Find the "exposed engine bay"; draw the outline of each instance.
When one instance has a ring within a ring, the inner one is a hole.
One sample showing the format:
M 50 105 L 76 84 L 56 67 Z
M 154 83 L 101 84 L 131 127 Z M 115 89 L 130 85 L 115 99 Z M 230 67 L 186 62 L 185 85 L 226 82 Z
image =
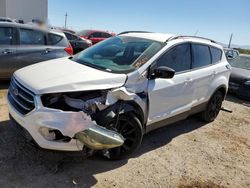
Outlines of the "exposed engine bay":
M 96 110 L 101 110 L 105 108 L 106 93 L 104 90 L 103 92 L 99 91 L 93 91 L 89 92 L 81 92 L 73 93 L 53 94 L 47 94 L 42 96 L 42 101 L 44 106 L 51 108 L 59 109 L 65 111 L 82 111 L 89 115 L 90 115 L 96 112 Z
M 124 112 L 124 107 L 123 103 L 126 101 L 136 101 L 138 105 L 142 108 L 146 108 L 145 101 L 140 96 L 134 93 L 127 91 L 125 87 L 116 89 L 100 91 L 95 91 L 73 92 L 58 94 L 46 94 L 41 97 L 42 102 L 45 107 L 64 111 L 77 112 L 81 111 L 86 114 L 90 125 L 89 128 L 82 131 L 76 133 L 74 137 L 76 139 L 89 149 L 94 150 L 102 150 L 106 151 L 108 149 L 118 147 L 124 143 L 125 139 L 120 133 L 116 132 L 116 129 L 110 128 L 106 128 L 104 119 L 108 116 L 112 118 L 119 118 L 119 114 Z M 128 111 L 130 107 L 125 107 Z

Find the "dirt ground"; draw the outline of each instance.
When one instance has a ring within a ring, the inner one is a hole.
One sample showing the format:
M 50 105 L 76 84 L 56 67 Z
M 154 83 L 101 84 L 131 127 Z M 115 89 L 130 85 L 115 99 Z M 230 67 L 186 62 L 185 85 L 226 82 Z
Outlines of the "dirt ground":
M 221 112 L 218 118 L 213 123 L 205 124 L 194 117 L 185 120 L 154 131 L 145 136 L 141 147 L 131 159 L 119 161 L 109 161 L 97 156 L 85 159 L 79 154 L 74 155 L 67 153 L 47 151 L 36 148 L 26 143 L 24 139 L 16 134 L 11 128 L 6 105 L 6 96 L 8 83 L 0 84 L 0 187 L 92 187 L 153 187 L 199 187 L 206 188 L 215 187 L 219 188 L 224 187 L 250 187 L 250 108 L 247 102 L 228 96 L 223 106 L 233 111 L 233 113 Z

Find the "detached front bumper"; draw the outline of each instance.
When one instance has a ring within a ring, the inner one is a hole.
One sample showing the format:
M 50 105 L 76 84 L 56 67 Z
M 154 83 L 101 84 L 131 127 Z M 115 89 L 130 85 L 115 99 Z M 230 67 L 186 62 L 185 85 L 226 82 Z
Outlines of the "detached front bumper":
M 89 148 L 95 150 L 107 149 L 121 146 L 124 142 L 124 138 L 118 133 L 114 131 L 107 129 L 96 124 L 92 120 L 90 116 L 81 111 L 77 112 L 69 111 L 70 112 L 55 109 L 47 108 L 43 106 L 39 96 L 34 96 L 35 108 L 31 111 L 25 115 L 16 110 L 14 106 L 11 102 L 11 97 L 9 92 L 8 95 L 8 103 L 9 111 L 11 118 L 15 121 L 13 122 L 16 126 L 20 126 L 28 132 L 28 134 L 23 134 L 27 137 L 31 136 L 36 143 L 42 148 L 54 150 L 69 151 L 77 151 L 82 150 L 84 145 Z
M 82 131 L 89 128 L 92 122 L 86 121 L 86 115 L 82 112 L 63 112 L 59 110 L 55 110 L 42 107 L 37 109 L 26 115 L 21 114 L 11 105 L 9 101 L 8 102 L 9 112 L 12 117 L 23 129 L 27 130 L 30 135 L 38 145 L 42 148 L 54 150 L 69 151 L 77 151 L 82 150 L 83 144 L 75 139 L 74 140 L 74 135 L 78 132 Z M 72 138 L 68 141 L 54 140 L 47 140 L 41 133 L 41 128 L 45 128 L 53 130 L 59 130 L 63 135 Z

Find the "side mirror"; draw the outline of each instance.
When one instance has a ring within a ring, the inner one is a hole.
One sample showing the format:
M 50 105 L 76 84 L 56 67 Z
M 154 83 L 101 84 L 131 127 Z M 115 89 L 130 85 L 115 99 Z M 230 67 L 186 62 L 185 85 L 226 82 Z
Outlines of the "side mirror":
M 231 54 L 227 54 L 227 59 L 233 59 L 233 55 Z
M 175 74 L 175 70 L 172 69 L 168 67 L 162 66 L 160 67 L 159 67 L 155 69 L 154 70 L 152 74 L 151 73 L 151 77 L 152 79 L 159 78 L 163 78 L 167 79 L 169 78 L 173 78 Z

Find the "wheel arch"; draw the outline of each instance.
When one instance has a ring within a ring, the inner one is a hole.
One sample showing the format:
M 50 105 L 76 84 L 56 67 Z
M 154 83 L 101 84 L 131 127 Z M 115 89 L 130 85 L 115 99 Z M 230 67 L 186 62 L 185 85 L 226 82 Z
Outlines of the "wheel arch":
M 210 97 L 210 98 L 218 91 L 222 92 L 223 96 L 224 100 L 225 99 L 227 92 L 227 86 L 225 84 L 221 84 L 223 85 L 218 86 Z
M 143 110 L 141 108 L 136 102 L 132 101 L 123 101 L 121 100 L 119 101 L 105 109 L 104 110 L 97 113 L 92 117 L 97 123 L 97 124 L 101 125 L 105 124 L 106 121 L 113 118 L 119 114 L 130 113 L 132 113 L 136 115 L 136 116 L 139 120 L 140 121 L 143 128 L 144 130 L 145 128 L 145 123 Z

